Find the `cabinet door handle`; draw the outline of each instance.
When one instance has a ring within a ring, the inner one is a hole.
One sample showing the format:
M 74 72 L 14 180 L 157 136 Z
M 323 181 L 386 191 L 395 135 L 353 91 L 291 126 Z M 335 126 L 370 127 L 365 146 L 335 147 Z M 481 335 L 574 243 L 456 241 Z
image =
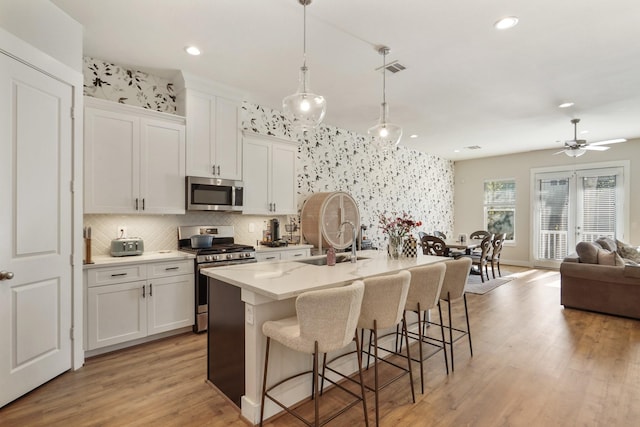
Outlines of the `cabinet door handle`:
M 152 284 L 150 284 L 149 287 L 150 288 L 149 292 L 149 296 L 152 296 Z
M 119 273 L 115 274 L 111 274 L 111 277 L 114 277 L 125 276 L 129 273 Z
M 165 271 L 177 270 L 180 268 L 177 266 L 173 267 L 169 267 L 165 268 Z
M 145 210 L 145 198 L 143 198 L 142 201 L 142 210 Z
M 146 296 L 146 292 L 145 294 L 146 288 L 145 290 L 146 286 L 147 285 L 143 285 L 142 290 L 142 297 L 145 298 Z
M 299 257 L 303 255 L 304 254 L 295 254 L 294 257 Z
M 137 197 L 135 200 L 135 209 L 136 211 L 139 210 L 139 200 Z
M 220 165 L 218 165 L 217 168 L 217 174 L 220 175 L 221 174 L 220 169 Z
M 216 165 L 212 165 L 212 175 L 216 175 Z
M 272 257 L 267 257 L 264 259 L 268 260 L 271 260 L 277 258 L 274 256 L 270 256 Z
M 273 206 L 273 211 L 276 212 L 277 208 L 276 209 L 276 204 L 274 201 Z

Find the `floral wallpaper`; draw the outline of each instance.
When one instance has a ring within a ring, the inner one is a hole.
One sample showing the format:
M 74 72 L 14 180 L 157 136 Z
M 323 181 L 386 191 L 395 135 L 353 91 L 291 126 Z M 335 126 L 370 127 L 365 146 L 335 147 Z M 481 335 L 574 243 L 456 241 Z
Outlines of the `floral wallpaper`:
M 377 225 L 379 213 L 407 212 L 417 221 L 423 221 L 420 230 L 428 232 L 438 230 L 448 234 L 453 233 L 453 207 L 454 169 L 453 162 L 400 146 L 388 152 L 379 151 L 371 144 L 368 136 L 324 124 L 314 131 L 302 135 L 292 128 L 289 120 L 279 111 L 244 102 L 242 106 L 242 126 L 244 130 L 291 140 L 299 140 L 298 157 L 298 205 L 299 211 L 310 194 L 317 192 L 344 191 L 352 195 L 358 205 L 362 224 L 368 228 L 364 233 L 376 247 L 385 247 L 385 239 Z M 152 75 L 89 57 L 84 57 L 84 90 L 86 95 L 175 114 L 176 108 L 172 82 Z M 160 249 L 175 238 L 175 227 L 205 221 L 192 212 L 159 222 L 151 216 L 144 216 L 145 248 Z M 206 222 L 235 226 L 237 235 L 244 243 L 254 243 L 261 235 L 263 218 L 250 215 L 234 215 L 209 213 Z M 113 234 L 110 218 L 86 215 L 85 222 L 105 225 L 105 236 Z M 247 233 L 250 223 L 257 225 L 255 234 Z M 149 246 L 146 236 L 155 236 Z M 280 218 L 282 222 L 298 218 Z M 118 218 L 120 224 L 129 218 Z M 135 219 L 130 218 L 131 223 L 135 225 Z
M 84 95 L 105 99 L 120 103 L 137 106 L 163 112 L 176 114 L 176 97 L 173 91 L 173 82 L 144 72 L 131 69 L 97 59 L 85 56 L 83 60 Z
M 429 232 L 436 230 L 451 234 L 453 230 L 453 162 L 400 146 L 389 152 L 380 151 L 371 144 L 369 137 L 324 124 L 314 131 L 301 136 L 291 128 L 290 123 L 282 113 L 253 104 L 243 103 L 243 129 L 291 140 L 299 139 L 300 143 L 298 151 L 298 209 L 311 194 L 316 192 L 345 191 L 354 198 L 359 207 L 362 225 L 368 226 L 364 234 L 373 241 L 374 246 L 384 247 L 384 237 L 378 227 L 378 217 L 379 213 L 406 212 L 424 223 L 420 229 Z

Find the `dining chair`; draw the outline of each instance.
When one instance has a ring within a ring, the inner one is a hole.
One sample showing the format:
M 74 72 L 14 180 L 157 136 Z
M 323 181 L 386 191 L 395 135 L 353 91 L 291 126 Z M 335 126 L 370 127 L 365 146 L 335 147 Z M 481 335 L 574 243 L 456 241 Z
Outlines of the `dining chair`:
M 265 402 L 266 397 L 307 425 L 321 426 L 361 402 L 364 413 L 364 424 L 368 426 L 367 410 L 362 370 L 361 347 L 356 331 L 361 310 L 365 286 L 362 281 L 356 281 L 348 286 L 307 292 L 298 296 L 295 303 L 296 316 L 274 321 L 266 321 L 262 327 L 263 334 L 267 337 L 260 414 L 260 426 L 263 425 Z M 356 343 L 360 395 L 356 394 L 339 383 L 324 377 L 324 369 L 321 375 L 318 369 L 319 354 L 324 353 L 325 361 L 327 353 L 347 347 L 354 339 Z M 292 350 L 313 355 L 313 366 L 312 370 L 299 373 L 283 379 L 268 387 L 267 384 L 270 348 L 272 339 Z M 303 375 L 313 373 L 311 399 L 315 401 L 313 422 L 308 421 L 293 408 L 286 405 L 276 398 L 272 392 L 276 388 Z M 350 395 L 355 399 L 327 417 L 320 424 L 320 401 L 321 389 L 325 379 Z
M 473 239 L 480 240 L 484 239 L 487 236 L 491 234 L 487 231 L 483 230 L 478 230 L 473 232 L 472 232 L 469 237 L 469 239 Z
M 465 287 L 472 262 L 469 257 L 462 257 L 455 260 L 445 261 L 446 269 L 444 278 L 440 294 L 440 302 L 446 301 L 448 310 L 448 324 L 443 325 L 449 332 L 449 340 L 443 344 L 449 344 L 451 363 L 451 371 L 454 372 L 454 343 L 465 336 L 469 337 L 468 338 L 471 356 L 473 356 L 473 351 L 467 301 L 465 291 Z M 466 321 L 466 329 L 453 326 L 452 308 L 451 303 L 461 299 L 464 301 L 464 309 Z M 454 338 L 454 332 L 456 332 L 456 336 Z
M 472 265 L 477 266 L 479 274 L 480 274 L 482 283 L 484 283 L 484 275 L 485 273 L 488 281 L 489 280 L 488 267 L 489 260 L 488 260 L 490 252 L 492 248 L 492 244 L 491 243 L 494 237 L 494 234 L 488 234 L 482 241 L 480 245 L 480 250 L 479 254 L 472 254 L 467 256 L 472 260 Z M 483 273 L 483 267 L 484 269 L 484 274 Z
M 495 280 L 496 277 L 495 272 L 496 266 L 497 268 L 499 277 L 501 277 L 500 264 L 500 257 L 504 242 L 506 238 L 506 233 L 496 234 L 492 242 L 492 251 L 488 258 L 489 263 L 490 262 L 492 270 L 492 275 Z
M 424 235 L 421 240 L 421 244 L 424 255 L 447 256 L 449 255 L 449 249 L 446 244 L 442 239 L 435 236 L 429 235 Z
M 443 240 L 446 240 L 447 238 L 446 234 L 443 233 L 439 231 L 434 231 L 433 234 L 434 236 L 439 238 Z

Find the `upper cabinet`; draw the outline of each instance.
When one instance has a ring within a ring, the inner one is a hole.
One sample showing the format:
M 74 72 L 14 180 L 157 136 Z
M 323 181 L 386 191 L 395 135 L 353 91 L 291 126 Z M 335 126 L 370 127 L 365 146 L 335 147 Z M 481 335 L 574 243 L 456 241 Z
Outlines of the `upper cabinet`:
M 89 97 L 85 97 L 84 132 L 84 213 L 90 214 L 97 213 L 130 214 L 142 213 L 151 214 L 185 214 L 185 121 L 182 117 Z
M 210 177 L 237 180 L 242 180 L 242 148 L 240 127 L 241 123 L 240 114 L 241 98 L 239 94 L 197 77 L 183 73 L 177 83 L 177 100 L 178 112 L 186 116 L 187 126 L 186 171 L 188 176 Z
M 243 159 L 244 177 L 244 204 L 243 213 L 248 214 L 283 215 L 297 213 L 296 192 L 296 171 L 297 143 L 263 135 L 245 133 L 243 144 L 244 155 Z

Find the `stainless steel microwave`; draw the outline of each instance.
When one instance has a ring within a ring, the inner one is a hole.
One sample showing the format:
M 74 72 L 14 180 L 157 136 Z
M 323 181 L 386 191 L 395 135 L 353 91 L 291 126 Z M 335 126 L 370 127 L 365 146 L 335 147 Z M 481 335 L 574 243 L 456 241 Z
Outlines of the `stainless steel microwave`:
M 216 178 L 208 178 L 188 176 L 186 179 L 186 209 L 192 211 L 242 211 L 243 207 L 243 182 Z

